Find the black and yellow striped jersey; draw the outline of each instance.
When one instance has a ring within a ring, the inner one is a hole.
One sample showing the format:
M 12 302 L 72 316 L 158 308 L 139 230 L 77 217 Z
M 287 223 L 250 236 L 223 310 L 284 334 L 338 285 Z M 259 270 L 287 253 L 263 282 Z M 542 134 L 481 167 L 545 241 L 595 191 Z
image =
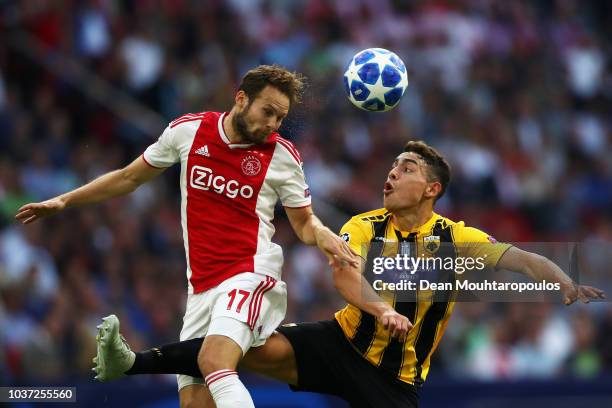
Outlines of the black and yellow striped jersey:
M 352 346 L 372 364 L 388 372 L 402 381 L 419 386 L 423 383 L 429 371 L 431 355 L 439 344 L 454 307 L 455 292 L 451 291 L 440 297 L 429 291 L 416 290 L 415 301 L 400 301 L 396 292 L 378 291 L 378 295 L 386 301 L 392 304 L 396 311 L 409 318 L 413 325 L 404 343 L 392 338 L 389 333 L 375 317 L 350 304 L 336 313 L 335 317 Z M 455 222 L 434 213 L 430 220 L 413 231 L 402 231 L 394 226 L 389 212 L 383 208 L 358 215 L 350 219 L 342 228 L 341 235 L 349 244 L 351 248 L 365 259 L 377 256 L 392 257 L 403 252 L 406 246 L 412 246 L 417 254 L 432 257 L 441 256 L 485 258 L 487 267 L 494 267 L 503 254 L 511 245 L 507 244 L 497 243 L 485 233 L 475 228 L 465 226 L 463 222 Z M 490 245 L 478 245 L 485 242 Z

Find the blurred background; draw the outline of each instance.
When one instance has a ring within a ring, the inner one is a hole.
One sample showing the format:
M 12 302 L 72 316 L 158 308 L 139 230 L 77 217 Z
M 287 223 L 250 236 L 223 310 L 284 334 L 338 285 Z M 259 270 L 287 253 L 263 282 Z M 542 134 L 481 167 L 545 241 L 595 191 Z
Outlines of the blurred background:
M 436 211 L 489 232 L 501 241 L 608 242 L 612 241 L 612 2 L 604 1 L 552 0 L 403 1 L 399 0 L 136 0 L 130 1 L 0 0 L 0 385 L 76 385 L 79 405 L 164 407 L 178 405 L 174 376 L 148 376 L 106 384 L 94 384 L 90 370 L 99 318 L 113 312 L 120 316 L 124 335 L 135 350 L 178 340 L 186 293 L 185 261 L 180 229 L 178 165 L 132 194 L 97 206 L 78 209 L 22 228 L 13 219 L 17 209 L 27 202 L 47 199 L 130 162 L 158 137 L 169 121 L 187 112 L 229 110 L 241 75 L 260 63 L 276 63 L 307 74 L 310 83 L 303 105 L 293 110 L 280 131 L 300 149 L 317 213 L 336 230 L 353 214 L 382 206 L 381 188 L 392 161 L 409 138 L 423 139 L 442 151 L 453 165 L 454 180 Z M 422 407 L 561 407 L 592 403 L 594 407 L 612 406 L 612 307 L 607 303 L 584 305 L 459 303 L 433 363 L 421 396 Z M 327 264 L 316 249 L 299 244 L 281 209 L 277 210 L 275 241 L 284 247 L 289 299 L 287 322 L 330 318 L 343 303 L 334 290 Z M 408 68 L 410 84 L 400 106 L 387 114 L 362 113 L 346 100 L 341 78 L 345 65 L 358 50 L 380 46 L 397 52 Z M 343 402 L 315 395 L 291 393 L 284 385 L 249 376 L 246 381 L 259 407 L 343 407 Z

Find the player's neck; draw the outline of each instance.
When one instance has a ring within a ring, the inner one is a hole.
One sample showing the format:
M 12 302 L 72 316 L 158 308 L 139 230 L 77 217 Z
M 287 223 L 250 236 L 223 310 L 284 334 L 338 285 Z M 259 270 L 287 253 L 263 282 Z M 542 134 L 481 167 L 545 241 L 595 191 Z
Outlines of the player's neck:
M 239 134 L 235 129 L 233 125 L 234 110 L 233 109 L 223 118 L 223 129 L 225 133 L 231 144 L 239 144 L 244 142 Z
M 428 206 L 426 207 L 422 206 L 420 207 L 413 208 L 397 211 L 392 213 L 391 218 L 393 224 L 402 231 L 414 231 L 429 221 L 433 215 L 433 209 Z

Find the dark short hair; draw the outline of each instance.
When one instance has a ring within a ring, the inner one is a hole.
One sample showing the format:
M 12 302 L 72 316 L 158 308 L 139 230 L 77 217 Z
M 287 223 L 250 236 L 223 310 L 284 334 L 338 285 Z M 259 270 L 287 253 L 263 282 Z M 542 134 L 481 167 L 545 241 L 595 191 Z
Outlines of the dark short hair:
M 289 98 L 291 105 L 301 102 L 301 97 L 305 82 L 305 77 L 301 74 L 296 72 L 292 72 L 278 65 L 261 65 L 248 71 L 243 78 L 239 87 L 248 97 L 250 102 L 254 100 L 265 87 L 269 85 L 277 89 Z
M 412 152 L 421 156 L 427 165 L 428 175 L 429 181 L 438 181 L 441 185 L 441 192 L 436 196 L 436 201 L 443 196 L 450 181 L 451 177 L 451 169 L 449 164 L 443 156 L 434 148 L 422 141 L 418 140 L 419 141 L 410 141 L 405 144 L 404 148 L 404 152 Z

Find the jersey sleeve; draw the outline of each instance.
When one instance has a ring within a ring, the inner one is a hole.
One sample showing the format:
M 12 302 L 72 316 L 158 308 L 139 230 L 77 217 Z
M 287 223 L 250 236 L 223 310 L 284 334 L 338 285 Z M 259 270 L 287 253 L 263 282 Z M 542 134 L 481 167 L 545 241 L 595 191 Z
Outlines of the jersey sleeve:
M 340 235 L 353 251 L 360 255 L 364 259 L 366 259 L 372 237 L 371 228 L 367 229 L 365 224 L 357 218 L 352 218 L 341 228 Z
M 171 166 L 179 161 L 179 153 L 177 148 L 175 145 L 175 128 L 168 126 L 161 135 L 158 140 L 147 148 L 143 154 L 144 160 L 151 166 L 159 168 L 166 168 Z
M 279 147 L 281 150 L 281 156 L 280 165 L 278 169 L 281 182 L 278 186 L 278 195 L 283 206 L 293 208 L 305 207 L 311 205 L 311 197 L 309 188 L 306 182 L 301 160 L 297 156 L 293 154 L 284 145 Z
M 458 254 L 463 257 L 480 258 L 487 267 L 495 267 L 502 256 L 512 245 L 507 243 L 499 243 L 493 237 L 482 231 L 476 228 L 463 226 L 456 231 L 457 237 L 455 237 L 457 242 Z

